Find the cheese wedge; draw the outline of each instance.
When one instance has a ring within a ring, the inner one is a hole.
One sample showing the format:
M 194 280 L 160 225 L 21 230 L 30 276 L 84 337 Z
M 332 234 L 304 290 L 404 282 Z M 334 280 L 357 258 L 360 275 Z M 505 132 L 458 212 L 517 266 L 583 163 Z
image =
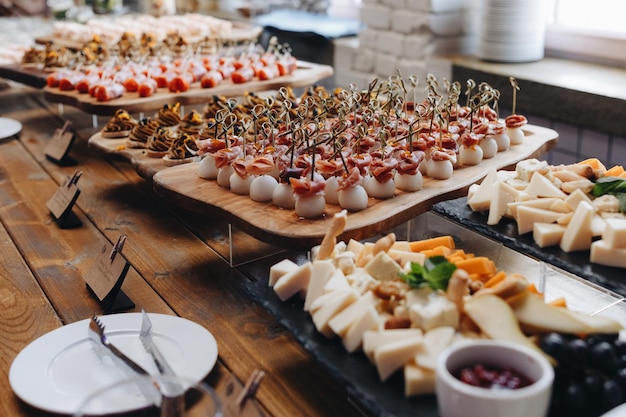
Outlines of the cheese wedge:
M 489 225 L 497 225 L 507 211 L 509 203 L 515 202 L 519 192 L 505 183 L 506 182 L 499 182 L 495 184 L 489 209 L 489 213 L 487 223 Z
M 404 370 L 405 392 L 406 397 L 421 395 L 431 394 L 435 393 L 436 387 L 435 388 L 436 375 L 434 370 L 423 368 L 412 362 L 410 362 L 405 365 Z
M 549 209 L 553 211 L 564 213 L 568 213 L 574 210 L 567 204 L 565 200 L 557 199 L 556 200 L 556 201 L 550 205 Z
M 605 220 L 601 216 L 596 213 L 592 218 L 592 226 L 591 224 L 592 231 L 592 235 L 593 237 L 597 237 L 602 236 L 605 230 L 606 224 Z
M 405 365 L 418 351 L 422 344 L 422 337 L 416 337 L 407 339 L 399 340 L 382 345 L 375 349 L 374 354 L 374 361 L 381 381 L 385 381 L 394 373 Z
M 436 368 L 437 361 L 441 352 L 452 343 L 456 332 L 455 328 L 447 326 L 433 328 L 424 334 L 423 341 L 419 351 L 415 354 L 415 363 L 420 366 L 427 369 L 435 370 Z
M 519 206 L 517 209 L 517 214 L 516 219 L 518 234 L 521 235 L 533 231 L 533 225 L 536 223 L 552 223 L 562 216 L 562 213 L 533 207 L 523 206 Z
M 346 276 L 346 278 L 350 284 L 352 288 L 361 294 L 365 293 L 369 288 L 370 284 L 376 281 L 366 270 L 362 268 L 358 268 L 350 274 Z
M 358 294 L 352 290 L 347 290 L 345 291 L 336 291 L 332 293 L 328 293 L 335 295 L 328 302 L 321 306 L 312 313 L 312 319 L 316 329 L 327 337 L 331 337 L 334 335 L 328 323 L 334 316 L 353 303 L 358 299 Z
M 353 323 L 366 313 L 366 310 L 371 306 L 375 306 L 379 300 L 371 291 L 367 291 L 365 294 L 360 296 L 358 300 L 348 306 L 329 320 L 328 324 L 333 333 L 341 337 L 344 337 Z
M 283 259 L 283 260 L 274 265 L 270 267 L 270 271 L 268 283 L 269 287 L 273 287 L 280 277 L 284 275 L 297 269 L 298 265 L 289 259 Z
M 533 224 L 533 238 L 536 244 L 541 248 L 559 245 L 566 228 L 564 226 L 554 223 L 538 223 Z
M 446 297 L 434 292 L 429 297 L 426 303 L 413 303 L 409 309 L 409 316 L 413 325 L 427 331 L 442 326 L 458 327 L 460 317 L 458 309 L 455 303 L 450 300 Z
M 311 275 L 312 266 L 312 262 L 308 262 L 280 277 L 274 285 L 274 291 L 283 302 L 300 292 L 305 292 L 308 286 Z
M 595 211 L 592 205 L 586 202 L 581 201 L 576 209 L 572 218 L 567 227 L 561 240 L 560 246 L 563 251 L 568 252 L 586 250 L 590 249 L 592 238 L 592 219 Z
M 364 333 L 369 330 L 377 330 L 381 329 L 381 319 L 376 309 L 373 305 L 369 305 L 364 314 L 360 317 L 351 325 L 343 339 L 343 344 L 346 350 L 351 353 L 354 352 L 362 346 L 363 336 Z
M 366 264 L 365 269 L 372 277 L 381 281 L 386 281 L 396 279 L 401 269 L 400 265 L 385 252 L 379 252 Z
M 592 205 L 591 199 L 581 190 L 577 189 L 566 197 L 565 200 L 566 204 L 572 209 L 570 210 L 575 210 L 580 202 L 584 201 Z
M 356 240 L 352 239 L 350 239 L 345 250 L 353 252 L 358 258 L 359 253 L 360 253 L 364 246 L 364 244 Z
M 372 330 L 364 332 L 362 348 L 366 356 L 372 361 L 374 360 L 373 354 L 377 348 L 388 343 L 409 339 L 422 338 L 423 334 L 422 330 L 415 328 L 401 328 L 399 329 L 385 329 L 376 331 Z
M 304 311 L 309 311 L 312 304 L 324 291 L 324 287 L 331 277 L 337 270 L 334 265 L 332 259 L 327 259 L 323 260 L 316 260 L 312 262 L 311 275 L 307 289 L 304 306 Z
M 346 277 L 340 269 L 336 269 L 328 281 L 324 284 L 323 292 L 329 292 L 339 290 L 345 290 L 350 289 L 350 285 Z
M 508 212 L 514 219 L 517 215 L 517 207 L 532 207 L 544 209 L 550 209 L 550 207 L 554 202 L 562 200 L 555 198 L 537 198 L 530 200 L 516 201 L 508 204 Z
M 412 252 L 411 251 L 410 242 L 406 241 L 398 241 L 394 242 L 391 248 L 390 247 L 391 250 Z
M 391 258 L 395 260 L 399 260 L 399 265 L 405 265 L 411 262 L 417 263 L 423 265 L 426 258 L 426 254 L 416 252 L 400 250 L 390 249 L 387 253 Z
M 487 173 L 487 174 L 479 186 L 476 190 L 471 197 L 468 197 L 468 204 L 473 211 L 481 211 L 489 209 L 491 200 L 492 193 L 492 189 L 494 185 L 498 178 L 497 172 L 494 168 Z
M 539 197 L 554 197 L 564 199 L 568 196 L 563 191 L 553 183 L 545 176 L 537 172 L 531 176 L 531 178 L 527 188 L 524 190 L 528 193 L 536 195 Z
M 591 243 L 590 262 L 598 264 L 622 268 L 626 268 L 626 248 L 613 248 L 603 239 Z
M 607 243 L 609 247 L 614 248 L 626 248 L 626 219 L 604 219 L 605 224 L 605 228 L 602 234 L 602 239 Z

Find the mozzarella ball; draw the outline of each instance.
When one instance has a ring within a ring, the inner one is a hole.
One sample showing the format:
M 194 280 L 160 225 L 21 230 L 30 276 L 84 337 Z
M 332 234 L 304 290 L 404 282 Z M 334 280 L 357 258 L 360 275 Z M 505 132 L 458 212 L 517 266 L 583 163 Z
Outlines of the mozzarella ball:
M 304 218 L 311 219 L 320 217 L 324 214 L 325 208 L 325 200 L 323 194 L 317 194 L 310 196 L 302 196 L 296 197 L 295 206 L 295 211 L 297 215 Z
M 394 180 L 397 188 L 401 190 L 411 192 L 420 190 L 423 186 L 423 177 L 420 171 L 417 171 L 417 173 L 413 175 L 411 174 L 404 174 L 397 172 L 394 177 Z
M 234 168 L 233 170 L 232 166 L 228 165 L 218 169 L 217 178 L 217 182 L 219 186 L 226 188 L 230 188 L 230 178 L 233 173 L 234 173 Z
M 364 186 L 369 196 L 379 199 L 388 199 L 394 196 L 396 188 L 395 183 L 392 179 L 382 184 L 373 177 L 368 177 L 364 182 Z
M 507 133 L 510 139 L 510 141 L 511 145 L 515 145 L 522 144 L 524 140 L 524 133 L 521 127 L 516 127 L 518 128 L 507 128 Z
M 479 144 L 483 152 L 483 159 L 489 159 L 493 157 L 497 154 L 498 150 L 498 146 L 496 141 L 492 135 L 483 137 Z
M 295 205 L 295 200 L 291 184 L 287 183 L 279 183 L 275 188 L 273 192 L 272 199 L 273 203 L 277 206 L 284 209 L 294 209 Z
M 338 196 L 339 205 L 344 209 L 351 211 L 360 211 L 366 209 L 368 204 L 368 195 L 364 187 L 360 185 L 354 185 L 356 186 L 349 187 L 343 190 L 339 191 Z
M 459 160 L 460 164 L 467 166 L 471 166 L 478 165 L 482 160 L 483 156 L 483 152 L 481 146 L 461 146 L 459 150 Z
M 507 151 L 510 147 L 511 142 L 509 137 L 507 133 L 505 132 L 503 133 L 494 135 L 494 138 L 497 144 L 498 148 L 498 152 Z
M 274 190 L 278 184 L 277 180 L 273 177 L 269 175 L 260 175 L 253 180 L 249 191 L 250 197 L 253 201 L 262 202 L 271 201 L 273 194 Z
M 453 166 L 451 161 L 447 160 L 437 161 L 431 160 L 428 167 L 427 175 L 432 178 L 437 179 L 443 180 L 451 178 L 453 171 Z
M 237 174 L 238 173 L 233 172 L 230 177 L 230 189 L 233 193 L 241 195 L 248 195 L 250 191 L 250 186 L 255 177 L 248 175 L 247 177 L 243 178 Z
M 338 177 L 332 176 L 326 180 L 326 184 L 324 192 L 326 203 L 336 205 L 340 204 L 339 203 L 337 188 L 339 184 L 338 183 Z
M 216 167 L 214 155 L 209 154 L 202 159 L 199 165 L 198 170 L 198 176 L 205 179 L 214 180 L 217 178 L 218 168 Z

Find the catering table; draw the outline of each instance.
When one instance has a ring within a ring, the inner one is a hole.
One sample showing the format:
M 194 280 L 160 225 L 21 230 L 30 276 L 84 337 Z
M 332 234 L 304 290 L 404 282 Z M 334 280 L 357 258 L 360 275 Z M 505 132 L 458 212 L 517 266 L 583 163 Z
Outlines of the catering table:
M 316 334 L 297 301 L 281 304 L 266 284 L 270 266 L 282 258 L 305 260 L 307 253 L 271 246 L 231 227 L 219 218 L 192 212 L 156 196 L 151 180 L 141 177 L 128 161 L 110 158 L 89 148 L 88 140 L 96 131 L 92 116 L 73 108 L 66 108 L 60 116 L 57 105 L 48 103 L 40 90 L 12 83 L 0 91 L 0 115 L 20 121 L 24 127 L 19 138 L 0 141 L 0 338 L 3 342 L 0 366 L 0 414 L 29 417 L 53 415 L 21 402 L 12 391 L 7 374 L 14 359 L 33 340 L 53 330 L 103 312 L 101 304 L 86 289 L 85 278 L 93 269 L 94 259 L 104 243 L 112 245 L 121 234 L 128 237 L 122 253 L 131 265 L 121 289 L 136 304 L 132 310 L 180 316 L 202 325 L 214 335 L 219 349 L 218 363 L 205 380 L 218 389 L 233 377 L 243 382 L 257 369 L 267 372 L 256 398 L 266 416 L 410 416 L 418 409 L 421 416 L 436 417 L 434 397 L 403 400 L 401 391 L 381 395 L 398 388 L 398 380 L 379 391 L 373 368 L 359 368 L 365 359 L 338 350 L 341 346 Z M 503 259 L 518 272 L 537 267 L 537 263 L 451 221 L 429 212 L 393 230 L 403 239 L 418 239 L 436 234 L 451 234 L 469 247 L 487 250 Z M 45 205 L 62 183 L 77 170 L 81 170 L 80 195 L 73 210 L 83 225 L 75 228 L 60 228 Z M 77 136 L 69 152 L 76 166 L 61 166 L 47 159 L 44 152 L 54 133 L 69 119 Z M 577 291 L 575 300 L 585 301 L 572 307 L 599 308 L 614 302 L 623 305 L 623 297 L 596 291 L 594 297 L 585 300 L 586 284 L 581 280 L 568 282 L 567 291 Z M 623 309 L 618 306 L 607 312 L 623 317 Z M 102 116 L 95 119 L 102 125 L 108 117 Z M 565 291 L 560 280 L 555 287 Z
M 0 92 L 0 115 L 20 121 L 23 125 L 20 140 L 6 140 L 0 143 L 0 337 L 2 341 L 2 359 L 0 363 L 0 414 L 8 416 L 40 416 L 51 415 L 25 404 L 12 393 L 8 378 L 9 366 L 20 351 L 39 336 L 65 325 L 102 313 L 101 305 L 87 292 L 84 277 L 91 269 L 94 256 L 106 242 L 114 242 L 122 234 L 128 236 L 123 253 L 131 265 L 121 288 L 137 306 L 131 311 L 146 311 L 180 316 L 201 324 L 215 336 L 219 351 L 218 363 L 206 380 L 215 387 L 223 384 L 232 374 L 244 383 L 256 368 L 267 372 L 257 394 L 260 405 L 267 416 L 360 416 L 360 412 L 352 405 L 344 389 L 319 367 L 309 354 L 274 317 L 248 297 L 244 289 L 251 279 L 230 266 L 228 225 L 220 221 L 172 207 L 154 195 L 151 184 L 138 176 L 130 164 L 106 160 L 89 150 L 86 140 L 93 132 L 90 116 L 75 109 L 66 108 L 61 119 L 56 112 L 57 106 L 46 103 L 40 91 L 17 85 Z M 78 168 L 82 171 L 80 195 L 73 210 L 84 225 L 78 228 L 62 229 L 51 218 L 46 204 L 59 185 Z M 78 136 L 69 153 L 79 164 L 75 167 L 61 167 L 45 158 L 44 149 L 56 129 L 64 125 L 64 120 L 71 120 Z M 234 230 L 231 240 L 238 253 L 235 261 L 240 263 L 279 251 Z

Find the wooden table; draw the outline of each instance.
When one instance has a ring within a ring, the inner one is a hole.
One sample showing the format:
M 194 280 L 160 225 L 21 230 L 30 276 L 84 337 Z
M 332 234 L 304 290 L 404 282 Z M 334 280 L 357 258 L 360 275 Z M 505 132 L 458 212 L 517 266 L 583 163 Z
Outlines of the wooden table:
M 25 404 L 13 394 L 8 379 L 9 366 L 20 351 L 38 337 L 61 326 L 102 313 L 100 305 L 86 290 L 84 277 L 89 271 L 95 255 L 105 242 L 114 242 L 121 235 L 128 235 L 123 254 L 131 265 L 122 289 L 137 304 L 134 310 L 177 315 L 202 324 L 216 337 L 219 350 L 218 364 L 206 379 L 211 385 L 220 386 L 231 373 L 243 382 L 258 368 L 267 372 L 257 396 L 267 416 L 359 416 L 363 414 L 351 404 L 345 390 L 320 368 L 313 359 L 278 321 L 246 295 L 245 287 L 251 278 L 229 264 L 229 227 L 224 222 L 174 207 L 155 195 L 151 184 L 139 176 L 129 163 L 104 159 L 89 149 L 86 141 L 94 133 L 91 116 L 74 109 L 66 109 L 62 118 L 56 113 L 56 106 L 46 102 L 41 91 L 10 83 L 10 88 L 0 91 L 0 114 L 20 121 L 24 127 L 20 139 L 0 142 L 0 328 L 0 415 L 30 417 L 51 415 Z M 81 192 L 74 210 L 83 224 L 80 228 L 62 229 L 51 219 L 46 203 L 61 184 L 76 168 L 83 172 L 79 185 Z M 79 163 L 74 167 L 61 167 L 45 159 L 44 149 L 56 129 L 62 126 L 65 120 L 71 120 L 78 136 L 69 154 Z M 234 264 L 281 251 L 233 230 Z

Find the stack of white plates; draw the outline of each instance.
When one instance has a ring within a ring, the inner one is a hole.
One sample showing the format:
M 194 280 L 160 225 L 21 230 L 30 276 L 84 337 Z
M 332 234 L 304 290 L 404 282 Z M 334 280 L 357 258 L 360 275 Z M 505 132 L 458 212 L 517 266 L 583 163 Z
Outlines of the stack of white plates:
M 501 62 L 528 62 L 542 59 L 544 55 L 546 0 L 484 0 L 481 22 L 479 26 L 477 56 L 482 59 Z

